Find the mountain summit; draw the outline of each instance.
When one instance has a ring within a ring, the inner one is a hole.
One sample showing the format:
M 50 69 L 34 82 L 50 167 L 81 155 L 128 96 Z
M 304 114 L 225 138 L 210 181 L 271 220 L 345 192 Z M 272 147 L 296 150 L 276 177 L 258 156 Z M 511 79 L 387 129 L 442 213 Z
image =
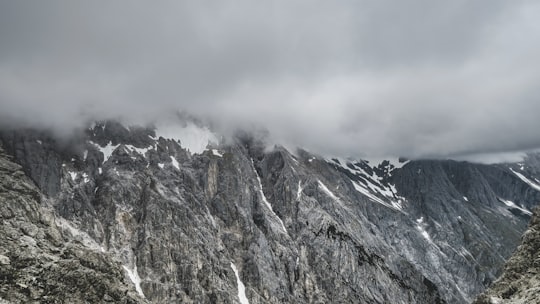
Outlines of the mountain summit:
M 94 124 L 80 135 L 61 141 L 39 130 L 7 130 L 0 132 L 3 162 L 16 169 L 3 170 L 1 183 L 10 191 L 2 194 L 2 230 L 11 231 L 12 227 L 20 227 L 0 253 L 0 298 L 9 301 L 37 301 L 46 297 L 52 302 L 67 299 L 56 286 L 67 284 L 62 276 L 42 277 L 51 261 L 66 259 L 91 282 L 102 282 L 99 289 L 76 282 L 69 302 L 84 302 L 82 290 L 92 288 L 95 302 L 114 302 L 119 292 L 125 292 L 124 301 L 162 303 L 463 303 L 471 301 L 498 277 L 506 260 L 516 248 L 532 214 L 531 210 L 540 200 L 540 156 L 530 154 L 522 163 L 485 165 L 447 160 L 382 161 L 350 160 L 323 157 L 303 150 L 293 151 L 280 147 L 268 150 L 260 140 L 245 132 L 226 142 L 207 128 L 194 124 L 160 127 L 128 127 L 113 121 Z M 50 214 L 46 226 L 36 224 L 37 217 L 21 217 L 13 224 L 11 211 L 25 192 L 24 187 L 11 187 L 24 182 L 31 189 L 32 205 L 38 214 Z M 55 239 L 41 233 L 42 228 L 60 232 L 63 238 Z M 24 256 L 36 254 L 36 250 L 46 257 L 21 260 Z M 61 248 L 62 243 L 72 244 L 74 253 Z

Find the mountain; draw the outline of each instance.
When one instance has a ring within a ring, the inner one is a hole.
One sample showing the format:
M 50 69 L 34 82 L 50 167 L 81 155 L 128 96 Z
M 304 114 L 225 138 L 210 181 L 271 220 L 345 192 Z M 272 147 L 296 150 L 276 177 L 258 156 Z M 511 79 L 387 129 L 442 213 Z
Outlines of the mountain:
M 520 303 L 535 304 L 540 303 L 540 208 L 536 208 L 532 220 L 528 229 L 523 236 L 521 244 L 506 264 L 502 276 L 484 293 L 473 303 L 477 304 L 497 304 L 501 303 L 516 304 Z
M 64 241 L 89 253 L 68 258 L 79 261 L 78 272 L 89 264 L 98 267 L 110 280 L 100 280 L 106 289 L 136 291 L 134 301 L 163 303 L 469 303 L 499 275 L 506 260 L 517 247 L 531 217 L 533 208 L 540 200 L 540 155 L 529 155 L 522 163 L 486 165 L 452 161 L 424 160 L 415 161 L 393 160 L 377 161 L 328 158 L 304 151 L 289 151 L 282 147 L 267 148 L 263 142 L 248 133 L 239 133 L 234 139 L 224 140 L 199 123 L 188 121 L 176 126 L 133 127 L 110 121 L 98 123 L 69 139 L 58 139 L 40 130 L 5 130 L 0 133 L 3 148 L 33 182 L 36 211 L 56 218 L 48 226 L 67 232 Z M 16 302 L 20 297 L 9 292 L 13 279 L 3 276 L 0 299 Z M 34 267 L 44 267 L 49 262 L 35 259 L 28 262 Z M 81 260 L 91 256 L 105 264 L 89 263 Z M 49 287 L 29 286 L 30 291 L 41 290 L 48 291 Z M 93 292 L 102 300 L 112 292 Z M 10 248 L 10 255 L 3 253 L 10 261 L 17 256 Z M 53 246 L 50 240 L 43 238 L 44 248 Z M 0 263 L 2 273 L 12 262 Z M 33 223 L 36 219 L 24 217 L 19 221 Z M 60 252 L 52 251 L 47 255 L 63 257 Z M 4 208 L 13 203 L 2 197 Z M 12 175 L 2 173 L 2 183 Z M 8 156 L 2 155 L 3 161 L 12 163 Z M 21 252 L 32 251 L 20 244 Z M 81 284 L 79 291 L 91 288 Z M 100 265 L 110 266 L 110 273 Z
M 127 283 L 120 264 L 95 249 L 93 242 L 84 242 L 85 233 L 76 229 L 68 222 L 58 217 L 42 202 L 39 190 L 25 175 L 20 166 L 12 162 L 11 158 L 0 148 L 0 287 L 0 303 L 123 303 L 128 304 L 147 303 L 139 298 L 132 285 Z

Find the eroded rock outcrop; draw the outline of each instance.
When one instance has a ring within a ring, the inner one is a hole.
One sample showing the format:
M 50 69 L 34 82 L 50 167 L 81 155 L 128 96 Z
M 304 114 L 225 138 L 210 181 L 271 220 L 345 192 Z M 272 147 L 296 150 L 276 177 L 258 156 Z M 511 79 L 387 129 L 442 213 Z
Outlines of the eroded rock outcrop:
M 540 208 L 536 208 L 529 227 L 523 235 L 521 244 L 506 264 L 502 276 L 483 294 L 473 303 L 477 304 L 519 304 L 523 303 L 532 304 L 536 304 L 540 303 Z
M 26 176 L 19 165 L 11 161 L 1 147 L 0 150 L 0 303 L 147 303 L 137 295 L 135 290 L 126 280 L 121 266 L 110 257 L 99 251 L 98 247 L 91 248 L 92 243 L 80 238 L 86 234 L 71 227 L 69 223 L 55 217 L 54 213 L 46 209 L 41 199 L 40 191 Z

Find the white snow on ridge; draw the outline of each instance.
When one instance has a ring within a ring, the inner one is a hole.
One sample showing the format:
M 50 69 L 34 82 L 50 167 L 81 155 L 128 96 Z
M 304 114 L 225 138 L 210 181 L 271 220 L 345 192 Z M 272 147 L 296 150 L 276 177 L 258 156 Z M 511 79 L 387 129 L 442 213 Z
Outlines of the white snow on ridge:
M 540 185 L 537 184 L 530 180 L 526 177 L 520 173 L 517 172 L 510 168 L 511 171 L 519 178 L 530 186 L 534 189 L 538 191 L 540 191 Z
M 124 265 L 123 267 L 126 272 L 127 272 L 128 276 L 135 286 L 136 290 L 142 298 L 145 298 L 145 296 L 140 285 L 141 281 L 141 279 L 138 274 L 137 270 L 137 266 L 135 264 L 133 270 L 129 269 L 128 267 Z
M 219 141 L 218 137 L 206 127 L 200 127 L 189 121 L 187 124 L 183 126 L 177 123 L 163 124 L 156 125 L 156 137 L 162 137 L 166 139 L 172 139 L 180 142 L 180 146 L 194 154 L 199 154 L 205 151 L 209 143 L 218 143 Z
M 212 154 L 215 156 L 221 157 L 224 155 L 221 153 L 216 149 L 212 149 Z
M 155 148 L 152 146 L 150 146 L 146 148 L 138 148 L 132 145 L 125 145 L 126 148 L 132 152 L 135 152 L 143 156 L 144 157 L 148 151 L 149 150 Z
M 234 263 L 231 262 L 230 266 L 232 269 L 236 277 L 237 283 L 238 293 L 238 297 L 241 304 L 249 304 L 249 302 L 245 294 L 245 286 L 241 280 L 240 279 L 238 271 Z
M 351 181 L 355 189 L 356 190 L 367 197 L 374 202 L 378 203 L 384 206 L 395 210 L 400 211 L 401 211 L 402 206 L 397 203 L 391 202 L 391 204 L 389 204 L 380 198 L 371 193 L 370 191 L 361 185 L 354 181 Z
M 403 162 L 400 162 L 398 157 L 384 157 L 382 158 L 365 158 L 364 160 L 368 162 L 371 167 L 376 167 L 383 163 L 384 161 L 388 161 L 394 168 L 394 169 L 398 169 L 401 168 L 411 161 L 407 160 Z
M 403 209 L 402 204 L 405 200 L 405 198 L 399 196 L 395 187 L 395 185 L 389 184 L 386 186 L 381 184 L 382 177 L 377 175 L 374 170 L 369 173 L 364 170 L 365 169 L 354 164 L 357 162 L 351 162 L 343 159 L 337 158 L 338 161 L 333 160 L 326 160 L 332 164 L 337 165 L 355 175 L 363 179 L 367 183 L 367 187 L 355 181 L 352 181 L 354 186 L 357 191 L 367 196 L 372 200 L 387 206 L 392 206 L 391 208 L 399 210 Z M 377 196 L 377 194 L 385 197 L 388 202 L 384 202 L 384 200 Z M 375 166 L 369 166 L 372 168 Z M 392 171 L 392 169 L 388 174 Z

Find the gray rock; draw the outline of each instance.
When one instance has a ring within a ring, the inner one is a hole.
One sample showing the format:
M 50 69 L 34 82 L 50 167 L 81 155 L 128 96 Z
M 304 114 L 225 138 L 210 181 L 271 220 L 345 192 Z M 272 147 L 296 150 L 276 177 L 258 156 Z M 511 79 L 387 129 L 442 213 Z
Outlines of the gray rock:
M 109 121 L 87 131 L 84 137 L 72 140 L 78 148 L 51 148 L 58 157 L 59 174 L 55 179 L 56 191 L 49 191 L 50 183 L 35 183 L 48 196 L 42 203 L 53 210 L 53 220 L 37 205 L 21 210 L 7 206 L 0 209 L 5 218 L 13 219 L 19 216 L 32 225 L 16 224 L 5 225 L 5 237 L 37 239 L 36 255 L 42 238 L 53 248 L 78 245 L 77 249 L 55 249 L 43 264 L 54 262 L 58 272 L 91 264 L 92 275 L 111 275 L 106 286 L 114 290 L 99 293 L 101 301 L 114 301 L 118 277 L 123 276 L 136 300 L 135 287 L 152 303 L 238 303 L 237 278 L 230 264 L 235 264 L 249 303 L 468 303 L 498 276 L 505 261 L 515 249 L 530 217 L 528 212 L 540 199 L 540 193 L 514 172 L 532 181 L 540 176 L 540 161 L 532 154 L 522 165 L 512 164 L 491 166 L 449 161 L 412 161 L 397 169 L 392 163 L 347 162 L 325 159 L 300 150 L 294 155 L 280 146 L 268 152 L 262 143 L 245 133 L 229 144 L 216 146 L 222 157 L 209 151 L 193 155 L 184 150 L 178 141 L 155 137 L 152 129 L 127 127 Z M 11 134 L 4 141 L 23 148 L 16 159 L 34 181 L 41 180 L 25 159 L 33 159 L 54 171 L 58 163 L 45 160 L 37 150 L 23 143 L 29 138 Z M 34 188 L 23 183 L 13 183 L 12 199 L 24 195 L 40 198 Z M 101 152 L 108 144 L 116 147 L 107 160 Z M 64 251 L 71 254 L 70 263 L 62 263 Z M 93 288 L 82 284 L 78 290 Z
M 535 304 L 540 303 L 540 208 L 537 208 L 528 229 L 523 235 L 521 244 L 506 264 L 502 275 L 488 290 L 476 299 L 475 304 L 494 304 L 501 303 L 516 304 L 520 303 Z
M 51 212 L 41 204 L 39 191 L 23 173 L 21 167 L 12 162 L 0 147 L 0 295 L 0 302 L 5 303 L 102 303 L 109 299 L 111 303 L 146 303 L 136 293 L 132 285 L 127 283 L 124 275 L 118 263 L 112 257 L 90 249 L 77 241 L 58 232 L 59 228 L 52 223 L 45 223 L 41 220 L 52 217 Z M 52 241 L 50 235 L 54 235 Z

